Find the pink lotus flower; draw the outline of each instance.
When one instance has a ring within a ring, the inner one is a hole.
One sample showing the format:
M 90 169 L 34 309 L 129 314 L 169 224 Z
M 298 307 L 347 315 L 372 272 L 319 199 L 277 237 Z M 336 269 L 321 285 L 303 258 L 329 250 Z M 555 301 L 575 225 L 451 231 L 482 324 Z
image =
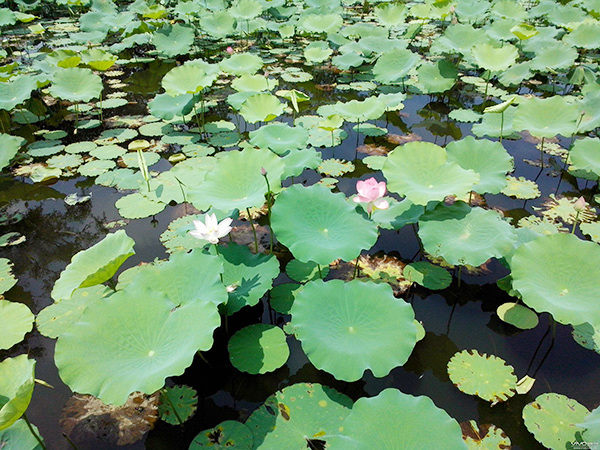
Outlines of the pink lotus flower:
M 234 52 L 233 48 L 230 46 L 228 46 L 226 50 L 227 53 L 229 54 L 233 54 Z
M 370 215 L 375 207 L 375 209 L 387 209 L 389 205 L 388 201 L 383 198 L 386 193 L 386 184 L 384 181 L 378 182 L 372 177 L 363 181 L 362 180 L 358 181 L 356 187 L 358 194 L 353 200 L 358 203 L 367 203 L 367 211 Z

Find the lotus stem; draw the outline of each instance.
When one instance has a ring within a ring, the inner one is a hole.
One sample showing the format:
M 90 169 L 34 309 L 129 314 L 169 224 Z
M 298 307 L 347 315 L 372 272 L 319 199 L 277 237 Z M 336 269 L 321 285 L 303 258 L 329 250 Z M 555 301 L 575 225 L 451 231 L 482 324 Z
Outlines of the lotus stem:
M 459 265 L 458 268 L 458 272 L 457 276 L 458 280 L 457 279 L 458 285 L 459 290 L 461 286 L 461 281 L 462 265 Z
M 77 102 L 75 105 L 75 115 L 76 113 L 75 122 L 75 127 L 74 134 L 77 134 L 78 128 L 78 124 L 79 108 Z
M 198 127 L 198 128 L 201 133 L 203 132 L 203 128 L 200 122 L 200 118 L 199 118 L 195 102 L 194 101 L 193 110 L 194 108 L 194 113 Z
M 179 415 L 177 411 L 168 394 L 168 392 L 164 387 L 162 390 L 161 388 L 161 393 L 167 401 L 170 406 L 172 409 L 180 425 L 183 425 L 183 421 Z
M 545 138 L 543 137 L 542 136 L 540 149 L 541 153 L 541 167 L 543 170 L 544 166 L 544 150 L 543 152 L 544 146 L 544 142 Z
M 63 436 L 71 446 L 73 449 L 78 450 L 79 450 L 77 446 L 74 444 L 66 433 L 63 433 Z
M 218 256 L 220 256 L 220 253 L 218 249 L 218 244 L 214 244 L 215 249 L 217 257 Z M 220 277 L 221 283 L 224 284 L 223 276 L 222 272 L 219 273 Z
M 317 264 L 317 267 L 319 275 L 320 278 L 323 279 L 322 273 L 321 269 L 320 264 Z
M 46 450 L 46 447 L 41 437 L 36 432 L 33 428 L 27 417 L 25 413 L 24 412 L 22 416 L 31 433 L 38 442 L 40 446 L 43 450 Z
M 272 193 L 270 187 L 270 185 L 268 179 L 268 174 L 264 168 L 260 169 L 263 170 L 263 175 L 265 179 L 267 186 L 268 191 L 267 194 L 267 201 L 268 215 L 270 231 L 270 246 L 269 250 L 271 255 L 273 252 L 273 231 L 271 225 L 271 205 Z
M 258 243 L 256 231 L 254 223 L 251 216 L 250 209 L 248 208 L 246 208 L 247 215 L 251 225 L 254 237 L 255 249 L 255 253 L 258 253 Z
M 359 259 L 360 255 L 358 256 L 357 256 L 355 265 L 353 275 L 353 279 L 354 279 L 358 276 L 359 272 Z
M 571 233 L 572 234 L 574 234 L 578 223 L 580 212 L 581 211 L 577 211 L 573 226 Z
M 503 132 L 504 116 L 504 111 L 502 111 L 501 114 L 501 124 L 500 131 L 499 142 L 502 143 L 503 136 Z

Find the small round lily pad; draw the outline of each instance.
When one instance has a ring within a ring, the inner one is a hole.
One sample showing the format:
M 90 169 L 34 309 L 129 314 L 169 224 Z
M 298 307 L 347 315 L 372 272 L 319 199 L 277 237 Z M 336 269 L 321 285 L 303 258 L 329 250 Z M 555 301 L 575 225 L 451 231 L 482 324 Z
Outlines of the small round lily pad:
M 531 329 L 536 327 L 539 321 L 537 314 L 530 309 L 520 304 L 512 302 L 508 302 L 501 305 L 497 308 L 497 314 L 501 320 L 514 326 L 521 329 Z
M 289 349 L 284 332 L 277 326 L 265 324 L 255 324 L 244 328 L 235 333 L 230 339 L 228 347 L 231 362 L 238 370 L 254 374 L 262 374 L 273 371 L 284 365 L 289 356 Z
M 321 272 L 319 275 L 319 267 L 317 263 L 310 261 L 305 263 L 296 259 L 292 259 L 286 266 L 286 273 L 291 279 L 300 283 L 304 283 L 315 279 L 324 278 L 329 274 L 329 266 L 327 265 L 320 268 Z
M 403 274 L 406 279 L 432 290 L 439 290 L 447 288 L 452 283 L 452 275 L 445 269 L 425 261 L 420 261 L 409 264 L 403 269 Z
M 25 304 L 4 300 L 0 300 L 0 327 L 3 331 L 0 334 L 0 349 L 7 349 L 11 347 L 22 340 L 25 334 L 32 330 L 34 317 L 29 308 Z
M 217 425 L 213 428 L 201 431 L 193 440 L 190 444 L 189 450 L 197 450 L 206 448 L 212 450 L 252 450 L 253 446 L 253 438 L 252 433 L 246 425 L 240 422 L 232 420 L 228 420 Z

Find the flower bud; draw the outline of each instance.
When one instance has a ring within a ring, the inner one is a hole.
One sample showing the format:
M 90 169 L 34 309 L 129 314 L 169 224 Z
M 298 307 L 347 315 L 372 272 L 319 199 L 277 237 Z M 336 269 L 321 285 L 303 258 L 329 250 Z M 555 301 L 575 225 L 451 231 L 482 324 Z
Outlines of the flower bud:
M 230 46 L 228 46 L 226 50 L 227 53 L 231 55 L 232 53 L 233 55 L 234 51 L 232 47 Z
M 588 205 L 583 196 L 580 196 L 574 204 L 573 206 L 576 212 L 582 212 L 585 208 Z
M 265 168 L 263 167 L 261 167 L 261 174 L 264 176 L 268 175 L 267 174 L 267 172 Z

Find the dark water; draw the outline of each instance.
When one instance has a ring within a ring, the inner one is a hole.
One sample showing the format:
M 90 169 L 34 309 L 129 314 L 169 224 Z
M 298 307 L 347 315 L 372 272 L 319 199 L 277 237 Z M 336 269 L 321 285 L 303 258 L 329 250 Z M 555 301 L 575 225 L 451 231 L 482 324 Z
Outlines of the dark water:
M 168 380 L 167 384 L 188 384 L 198 391 L 199 402 L 196 414 L 182 428 L 159 422 L 146 439 L 123 449 L 186 449 L 197 432 L 229 419 L 243 420 L 271 394 L 288 385 L 303 381 L 318 382 L 335 388 L 353 398 L 376 395 L 385 388 L 393 387 L 414 395 L 426 395 L 458 421 L 475 420 L 479 423 L 493 423 L 507 433 L 516 449 L 543 449 L 524 427 L 521 415 L 522 408 L 543 392 L 557 392 L 577 400 L 591 410 L 600 403 L 597 381 L 600 377 L 600 355 L 581 347 L 572 340 L 570 328 L 558 325 L 552 347 L 548 315 L 542 313 L 540 323 L 534 330 L 520 331 L 500 321 L 495 314 L 496 306 L 510 299 L 494 282 L 508 272 L 497 261 L 488 264 L 489 272 L 476 276 L 463 273 L 460 288 L 456 278 L 448 289 L 437 292 L 415 287 L 405 296 L 427 332 L 404 367 L 396 368 L 385 378 L 375 378 L 368 371 L 360 381 L 352 383 L 341 382 L 312 366 L 293 337 L 288 337 L 291 355 L 286 365 L 272 373 L 253 376 L 231 368 L 226 348 L 228 339 L 222 327 L 216 331 L 214 348 L 203 355 L 209 364 L 198 357 L 182 376 Z M 60 181 L 50 186 L 32 185 L 26 180 L 4 176 L 0 183 L 1 202 L 10 212 L 19 211 L 25 216 L 19 223 L 2 227 L 1 232 L 18 231 L 28 238 L 19 246 L 0 248 L 0 256 L 12 260 L 18 284 L 5 295 L 8 299 L 25 303 L 36 313 L 51 303 L 50 292 L 54 282 L 75 253 L 101 240 L 107 232 L 103 224 L 121 219 L 114 204 L 122 194 L 83 178 Z M 514 368 L 518 379 L 527 374 L 538 378 L 532 391 L 492 407 L 488 402 L 461 393 L 449 380 L 445 366 L 452 355 L 462 349 L 474 349 L 501 357 Z M 26 353 L 37 360 L 36 377 L 54 385 L 54 390 L 37 385 L 27 414 L 32 423 L 38 426 L 50 449 L 70 449 L 57 422 L 71 391 L 60 379 L 53 361 L 54 342 L 34 331 L 8 352 L 0 352 L 1 357 Z M 396 134 L 417 133 L 425 140 L 442 145 L 470 133 L 470 125 L 452 122 L 446 115 L 457 103 L 466 108 L 479 105 L 482 99 L 457 92 L 448 97 L 408 96 L 401 114 L 391 113 L 375 123 Z M 553 193 L 575 192 L 573 186 L 559 179 L 551 168 L 541 170 L 524 163 L 522 159 L 539 159 L 539 150 L 528 142 L 504 140 L 504 145 L 515 159 L 515 175 L 537 180 L 543 196 L 533 201 L 516 200 L 500 195 L 485 196 L 489 206 L 501 208 L 516 216 L 530 213 Z M 122 269 L 168 256 L 158 238 L 172 220 L 190 212 L 183 204 L 169 207 L 155 217 L 130 221 L 125 230 L 136 242 L 136 254 L 127 261 Z M 159 81 L 172 64 L 153 63 L 124 69 L 129 101 L 136 103 L 114 110 L 118 114 L 146 114 L 145 102 L 158 91 Z M 391 253 L 405 261 L 422 258 L 413 227 L 407 226 L 398 231 L 383 231 L 371 253 Z M 354 133 L 351 124 L 345 124 L 349 137 L 336 149 L 323 149 L 323 158 L 355 159 L 357 143 L 383 141 Z M 230 334 L 248 324 L 272 321 L 265 299 L 258 306 L 244 309 L 229 319 Z M 303 83 L 301 88 L 311 92 L 313 105 L 351 99 L 368 93 L 333 93 L 316 90 L 313 83 Z M 357 172 L 341 177 L 337 187 L 348 195 L 355 193 L 355 181 L 370 170 L 357 161 Z M 61 197 L 74 192 L 93 195 L 90 202 L 74 206 L 66 206 Z M 294 182 L 311 184 L 321 178 L 314 171 L 307 171 Z M 81 449 L 113 448 L 100 440 L 77 445 Z M 242 118 L 230 116 L 249 132 L 258 126 L 244 124 Z M 165 158 L 152 170 L 168 170 L 170 164 Z M 317 81 L 325 83 L 332 74 L 316 72 Z M 25 126 L 18 133 L 29 137 L 36 126 Z M 277 315 L 274 323 L 282 324 L 290 318 Z M 276 282 L 286 282 L 286 275 L 280 275 Z M 279 89 L 294 88 L 281 83 Z M 91 138 L 100 131 L 89 131 Z M 307 106 L 299 115 L 308 114 Z

